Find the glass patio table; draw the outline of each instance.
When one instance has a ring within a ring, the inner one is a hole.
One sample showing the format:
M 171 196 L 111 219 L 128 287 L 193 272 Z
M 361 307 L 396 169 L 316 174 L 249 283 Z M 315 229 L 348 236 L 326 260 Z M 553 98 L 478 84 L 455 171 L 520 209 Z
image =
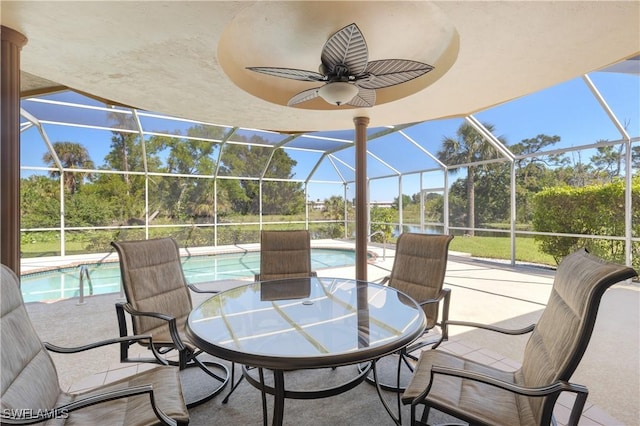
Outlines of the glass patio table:
M 282 425 L 285 398 L 306 399 L 327 397 L 347 391 L 362 382 L 372 369 L 376 379 L 375 361 L 408 345 L 422 334 L 426 325 L 426 319 L 422 309 L 408 296 L 392 288 L 374 283 L 338 278 L 312 277 L 256 282 L 218 293 L 195 308 L 188 317 L 187 332 L 195 345 L 210 354 L 243 365 L 243 374 L 250 383 L 263 391 L 263 409 L 265 409 L 264 392 L 274 395 L 273 425 Z M 285 388 L 284 372 L 290 370 L 327 368 L 364 363 L 369 363 L 361 372 L 354 368 L 354 376 L 348 382 L 332 388 L 304 391 L 292 391 Z M 273 371 L 273 386 L 267 386 L 262 378 L 262 368 Z M 260 368 L 260 381 L 249 374 L 247 366 Z M 378 394 L 385 408 L 395 421 L 400 422 L 385 402 L 377 385 Z M 266 423 L 266 409 L 263 414 Z

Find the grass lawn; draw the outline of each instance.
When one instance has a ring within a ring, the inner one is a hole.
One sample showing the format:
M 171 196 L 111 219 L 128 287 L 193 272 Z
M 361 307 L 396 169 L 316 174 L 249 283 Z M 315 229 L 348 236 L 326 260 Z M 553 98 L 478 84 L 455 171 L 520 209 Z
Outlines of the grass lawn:
M 510 259 L 511 253 L 510 238 L 504 237 L 465 237 L 457 236 L 450 242 L 450 250 L 468 253 L 475 257 L 480 257 L 498 259 Z M 555 260 L 549 255 L 541 252 L 538 248 L 537 244 L 533 238 L 516 238 L 516 260 L 521 261 L 547 265 L 556 266 Z
M 479 236 L 469 237 L 457 236 L 451 241 L 450 248 L 453 251 L 468 253 L 475 257 L 499 259 L 510 259 L 510 239 L 506 237 L 491 237 Z M 555 266 L 555 262 L 552 257 L 541 252 L 533 238 L 516 238 L 516 260 L 526 262 Z M 60 255 L 59 241 L 48 241 L 23 244 L 21 248 L 22 257 L 40 257 Z M 81 254 L 86 253 L 85 243 L 76 241 L 67 241 L 66 248 L 67 255 Z M 256 230 L 259 225 L 255 225 Z

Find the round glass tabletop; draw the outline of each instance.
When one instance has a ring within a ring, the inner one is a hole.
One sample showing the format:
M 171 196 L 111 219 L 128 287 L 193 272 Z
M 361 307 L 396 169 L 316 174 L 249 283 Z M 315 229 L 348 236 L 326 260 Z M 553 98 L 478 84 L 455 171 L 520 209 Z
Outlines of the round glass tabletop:
M 188 319 L 187 332 L 193 343 L 210 354 L 247 365 L 281 370 L 328 367 L 351 364 L 374 359 L 396 351 L 410 343 L 423 333 L 426 321 L 423 311 L 412 298 L 390 287 L 349 279 L 313 277 L 257 282 L 218 293 L 194 309 Z

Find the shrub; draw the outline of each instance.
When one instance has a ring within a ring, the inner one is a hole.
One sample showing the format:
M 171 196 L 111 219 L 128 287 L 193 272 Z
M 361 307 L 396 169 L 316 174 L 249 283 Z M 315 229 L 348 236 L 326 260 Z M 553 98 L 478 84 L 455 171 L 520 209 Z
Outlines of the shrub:
M 578 188 L 568 186 L 548 188 L 535 195 L 533 225 L 535 231 L 540 232 L 610 236 L 625 236 L 624 181 L 618 181 L 610 184 L 595 185 Z M 564 257 L 579 248 L 585 246 L 593 253 L 611 261 L 624 263 L 624 241 L 562 236 L 537 235 L 535 239 L 540 245 L 541 250 L 550 255 L 558 262 Z M 632 179 L 632 213 L 633 235 L 640 235 L 640 177 Z M 634 268 L 640 266 L 638 247 L 634 243 L 632 253 Z

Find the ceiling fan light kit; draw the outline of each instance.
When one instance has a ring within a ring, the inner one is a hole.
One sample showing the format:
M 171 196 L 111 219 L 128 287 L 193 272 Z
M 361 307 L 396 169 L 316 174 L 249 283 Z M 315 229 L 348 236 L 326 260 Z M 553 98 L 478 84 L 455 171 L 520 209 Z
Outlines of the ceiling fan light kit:
M 328 103 L 338 106 L 349 103 L 358 93 L 359 89 L 355 84 L 346 82 L 331 82 L 324 85 L 318 89 L 318 95 L 324 99 Z

